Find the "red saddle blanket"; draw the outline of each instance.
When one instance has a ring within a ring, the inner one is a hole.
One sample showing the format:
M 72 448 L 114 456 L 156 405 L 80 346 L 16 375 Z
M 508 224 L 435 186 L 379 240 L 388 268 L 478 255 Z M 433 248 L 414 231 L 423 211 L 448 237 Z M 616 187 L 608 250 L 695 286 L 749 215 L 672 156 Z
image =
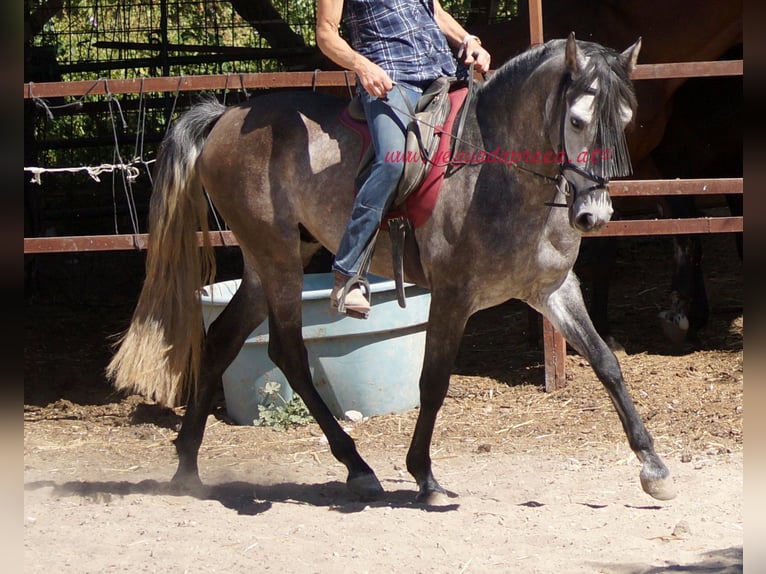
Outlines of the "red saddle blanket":
M 407 197 L 402 205 L 391 210 L 384 219 L 381 225 L 381 229 L 388 230 L 388 219 L 404 216 L 409 220 L 414 229 L 426 222 L 433 211 L 441 189 L 446 169 L 450 163 L 451 137 L 454 121 L 468 93 L 468 87 L 460 87 L 449 92 L 451 108 L 442 126 L 435 126 L 436 137 L 440 140 L 436 151 L 431 159 L 433 163 L 420 186 Z M 367 122 L 356 120 L 351 116 L 345 107 L 340 115 L 340 122 L 358 134 L 361 138 L 362 146 L 359 158 L 364 157 L 366 149 L 371 143 Z M 403 162 L 408 157 L 406 153 Z

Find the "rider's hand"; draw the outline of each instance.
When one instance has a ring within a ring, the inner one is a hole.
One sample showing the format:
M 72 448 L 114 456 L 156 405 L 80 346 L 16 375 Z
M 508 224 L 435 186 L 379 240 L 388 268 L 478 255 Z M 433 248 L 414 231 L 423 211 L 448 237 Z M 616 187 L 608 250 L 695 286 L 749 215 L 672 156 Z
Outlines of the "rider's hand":
M 388 92 L 393 89 L 393 82 L 389 75 L 378 65 L 359 55 L 360 62 L 355 71 L 359 79 L 362 86 L 371 96 L 379 98 L 385 97 Z
M 481 73 L 484 73 L 490 70 L 491 57 L 488 51 L 482 48 L 480 41 L 474 37 L 469 37 L 465 47 L 464 64 L 468 66 L 473 63 L 475 64 L 475 70 Z

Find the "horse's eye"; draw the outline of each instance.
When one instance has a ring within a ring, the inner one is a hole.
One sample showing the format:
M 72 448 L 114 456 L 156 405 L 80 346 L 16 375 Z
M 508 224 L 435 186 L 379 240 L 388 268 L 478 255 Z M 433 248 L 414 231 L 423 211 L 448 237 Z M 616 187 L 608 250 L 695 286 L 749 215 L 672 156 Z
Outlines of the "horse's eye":
M 584 122 L 578 118 L 574 117 L 571 117 L 570 120 L 571 125 L 576 129 L 582 129 L 584 125 Z

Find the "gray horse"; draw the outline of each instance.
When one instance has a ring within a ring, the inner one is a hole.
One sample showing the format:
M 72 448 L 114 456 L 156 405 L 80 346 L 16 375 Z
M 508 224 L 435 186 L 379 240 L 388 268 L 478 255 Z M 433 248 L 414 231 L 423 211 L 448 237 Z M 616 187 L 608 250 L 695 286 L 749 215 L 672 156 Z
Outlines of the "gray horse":
M 328 95 L 296 91 L 269 94 L 229 109 L 213 101 L 198 104 L 180 118 L 166 136 L 160 152 L 150 210 L 150 237 L 145 283 L 130 326 L 107 370 L 117 388 L 135 391 L 168 406 L 186 401 L 186 412 L 175 444 L 180 461 L 172 482 L 182 488 L 199 487 L 198 456 L 207 417 L 223 374 L 253 329 L 268 316 L 270 328 L 269 355 L 305 403 L 327 437 L 334 456 L 348 468 L 347 486 L 356 497 L 369 500 L 383 494 L 381 484 L 315 390 L 301 333 L 302 267 L 321 244 L 334 252 L 352 208 L 355 169 L 360 153 L 358 137 L 337 120 L 347 101 Z M 406 463 L 418 486 L 417 501 L 432 502 L 445 492 L 433 476 L 429 451 L 436 418 L 447 392 L 451 370 L 467 320 L 474 313 L 516 297 L 541 312 L 590 363 L 611 397 L 632 449 L 642 463 L 640 478 L 643 489 L 658 500 L 674 497 L 670 476 L 626 389 L 618 360 L 592 327 L 573 268 L 582 232 L 599 229 L 612 217 L 607 185 L 609 178 L 631 172 L 623 133 L 637 106 L 629 78 L 640 50 L 640 40 L 621 54 L 593 43 L 576 41 L 572 33 L 567 40 L 554 40 L 511 59 L 477 89 L 467 111 L 460 148 L 486 151 L 485 159 L 448 170 L 431 218 L 410 236 L 404 268 L 406 280 L 431 289 L 431 305 L 420 384 L 420 408 Z M 208 242 L 200 251 L 195 233 L 200 227 L 207 237 L 207 208 L 203 188 L 238 239 L 245 262 L 241 287 L 204 337 L 198 289 L 214 278 L 214 258 Z M 392 276 L 390 241 L 380 237 L 370 270 L 379 275 Z M 548 150 L 563 161 L 545 161 Z M 497 161 L 509 155 L 529 161 Z

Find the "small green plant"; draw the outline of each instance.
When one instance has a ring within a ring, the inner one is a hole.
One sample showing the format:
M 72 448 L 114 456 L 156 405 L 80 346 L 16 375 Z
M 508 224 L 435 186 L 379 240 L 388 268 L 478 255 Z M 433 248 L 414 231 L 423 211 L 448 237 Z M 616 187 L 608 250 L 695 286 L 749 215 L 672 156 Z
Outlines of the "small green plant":
M 313 418 L 302 400 L 298 395 L 294 395 L 290 401 L 286 401 L 280 392 L 281 388 L 280 382 L 267 382 L 262 390 L 263 400 L 258 406 L 259 416 L 254 421 L 254 425 L 271 427 L 285 431 L 288 427 L 305 425 L 313 421 Z

